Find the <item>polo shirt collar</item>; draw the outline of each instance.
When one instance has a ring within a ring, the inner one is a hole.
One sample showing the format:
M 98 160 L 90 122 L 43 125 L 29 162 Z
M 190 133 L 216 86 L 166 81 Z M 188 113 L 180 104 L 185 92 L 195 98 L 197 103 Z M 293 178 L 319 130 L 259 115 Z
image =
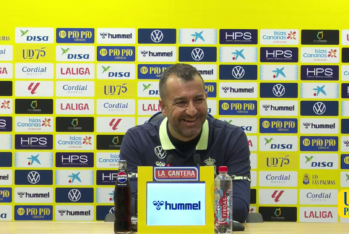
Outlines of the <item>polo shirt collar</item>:
M 164 149 L 162 150 L 170 150 L 175 149 L 175 147 L 172 143 L 168 135 L 167 128 L 167 124 L 168 120 L 166 116 L 165 118 L 162 122 L 159 129 L 159 136 L 162 148 Z M 208 141 L 209 131 L 208 120 L 206 119 L 202 127 L 202 130 L 200 138 L 196 146 L 196 150 L 207 150 Z

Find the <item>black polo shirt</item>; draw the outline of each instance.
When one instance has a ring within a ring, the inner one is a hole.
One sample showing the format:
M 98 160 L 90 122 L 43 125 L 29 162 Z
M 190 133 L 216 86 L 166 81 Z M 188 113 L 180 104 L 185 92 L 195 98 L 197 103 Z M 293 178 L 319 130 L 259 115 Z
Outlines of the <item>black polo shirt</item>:
M 247 216 L 249 210 L 250 194 L 250 181 L 245 177 L 250 177 L 250 154 L 248 142 L 246 135 L 240 127 L 226 123 L 220 120 L 208 117 L 202 128 L 201 135 L 192 141 L 197 141 L 195 148 L 189 143 L 187 148 L 185 144 L 181 147 L 176 148 L 170 138 L 167 128 L 167 118 L 148 123 L 131 128 L 126 133 L 123 139 L 120 152 L 120 159 L 127 161 L 127 168 L 128 172 L 137 173 L 137 166 L 165 166 L 167 157 L 171 153 L 174 157 L 174 161 L 171 166 L 195 166 L 193 156 L 195 153 L 199 154 L 203 165 L 211 166 L 215 166 L 215 173 L 218 174 L 218 166 L 227 166 L 229 175 L 233 176 L 233 219 L 239 221 L 244 222 Z M 136 191 L 137 187 L 136 181 L 130 180 L 132 192 L 133 196 Z

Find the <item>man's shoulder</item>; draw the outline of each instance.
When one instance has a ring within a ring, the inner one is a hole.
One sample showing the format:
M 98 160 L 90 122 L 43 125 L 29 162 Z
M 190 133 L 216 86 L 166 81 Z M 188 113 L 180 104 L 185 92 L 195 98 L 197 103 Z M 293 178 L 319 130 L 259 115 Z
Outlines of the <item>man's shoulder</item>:
M 212 118 L 208 118 L 209 125 L 211 130 L 219 132 L 221 134 L 223 133 L 227 135 L 234 133 L 235 134 L 240 134 L 244 132 L 241 128 L 241 127 L 234 125 L 218 119 Z
M 159 134 L 159 130 L 162 120 L 156 120 L 156 121 L 144 123 L 145 124 L 138 125 L 129 129 L 128 130 L 126 134 L 139 134 L 142 136 L 144 136 L 144 134 L 148 134 L 152 136 L 158 135 Z

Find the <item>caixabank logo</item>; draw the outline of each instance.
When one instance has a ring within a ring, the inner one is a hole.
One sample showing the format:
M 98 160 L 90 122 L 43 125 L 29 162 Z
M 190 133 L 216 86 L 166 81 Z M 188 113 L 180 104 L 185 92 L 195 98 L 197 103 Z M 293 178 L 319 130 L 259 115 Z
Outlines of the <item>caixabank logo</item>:
M 263 80 L 271 80 L 275 81 L 277 80 L 281 82 L 284 81 L 298 80 L 298 66 L 296 65 L 261 65 L 260 68 L 260 79 Z
M 53 218 L 53 207 L 51 206 L 18 206 L 16 205 L 14 209 L 15 209 L 15 220 L 52 220 Z
M 300 150 L 303 151 L 338 151 L 338 137 L 331 137 L 323 136 L 325 137 L 315 136 L 301 136 L 300 139 Z
M 94 43 L 94 28 L 57 28 L 56 31 L 56 42 L 59 43 Z
M 84 185 L 82 186 L 93 185 L 94 183 L 94 171 L 92 170 L 56 170 L 55 178 L 56 182 L 55 184 L 57 185 L 72 186 L 79 186 Z
M 45 168 L 43 169 L 52 168 L 53 166 L 53 153 L 49 152 L 40 152 L 42 153 L 36 152 L 16 152 L 15 155 L 15 167 L 32 168 Z
M 219 103 L 219 115 L 257 115 L 257 101 L 238 101 L 224 100 L 220 100 Z

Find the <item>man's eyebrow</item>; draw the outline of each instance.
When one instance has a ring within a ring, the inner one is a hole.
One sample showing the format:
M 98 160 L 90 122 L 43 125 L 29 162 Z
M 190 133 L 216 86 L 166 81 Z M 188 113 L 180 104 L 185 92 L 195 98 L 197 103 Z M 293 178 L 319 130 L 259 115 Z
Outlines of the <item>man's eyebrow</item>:
M 186 98 L 184 97 L 178 97 L 174 99 L 173 102 L 179 101 L 182 100 L 186 100 Z M 202 94 L 198 94 L 194 97 L 197 98 L 199 98 L 205 96 Z

